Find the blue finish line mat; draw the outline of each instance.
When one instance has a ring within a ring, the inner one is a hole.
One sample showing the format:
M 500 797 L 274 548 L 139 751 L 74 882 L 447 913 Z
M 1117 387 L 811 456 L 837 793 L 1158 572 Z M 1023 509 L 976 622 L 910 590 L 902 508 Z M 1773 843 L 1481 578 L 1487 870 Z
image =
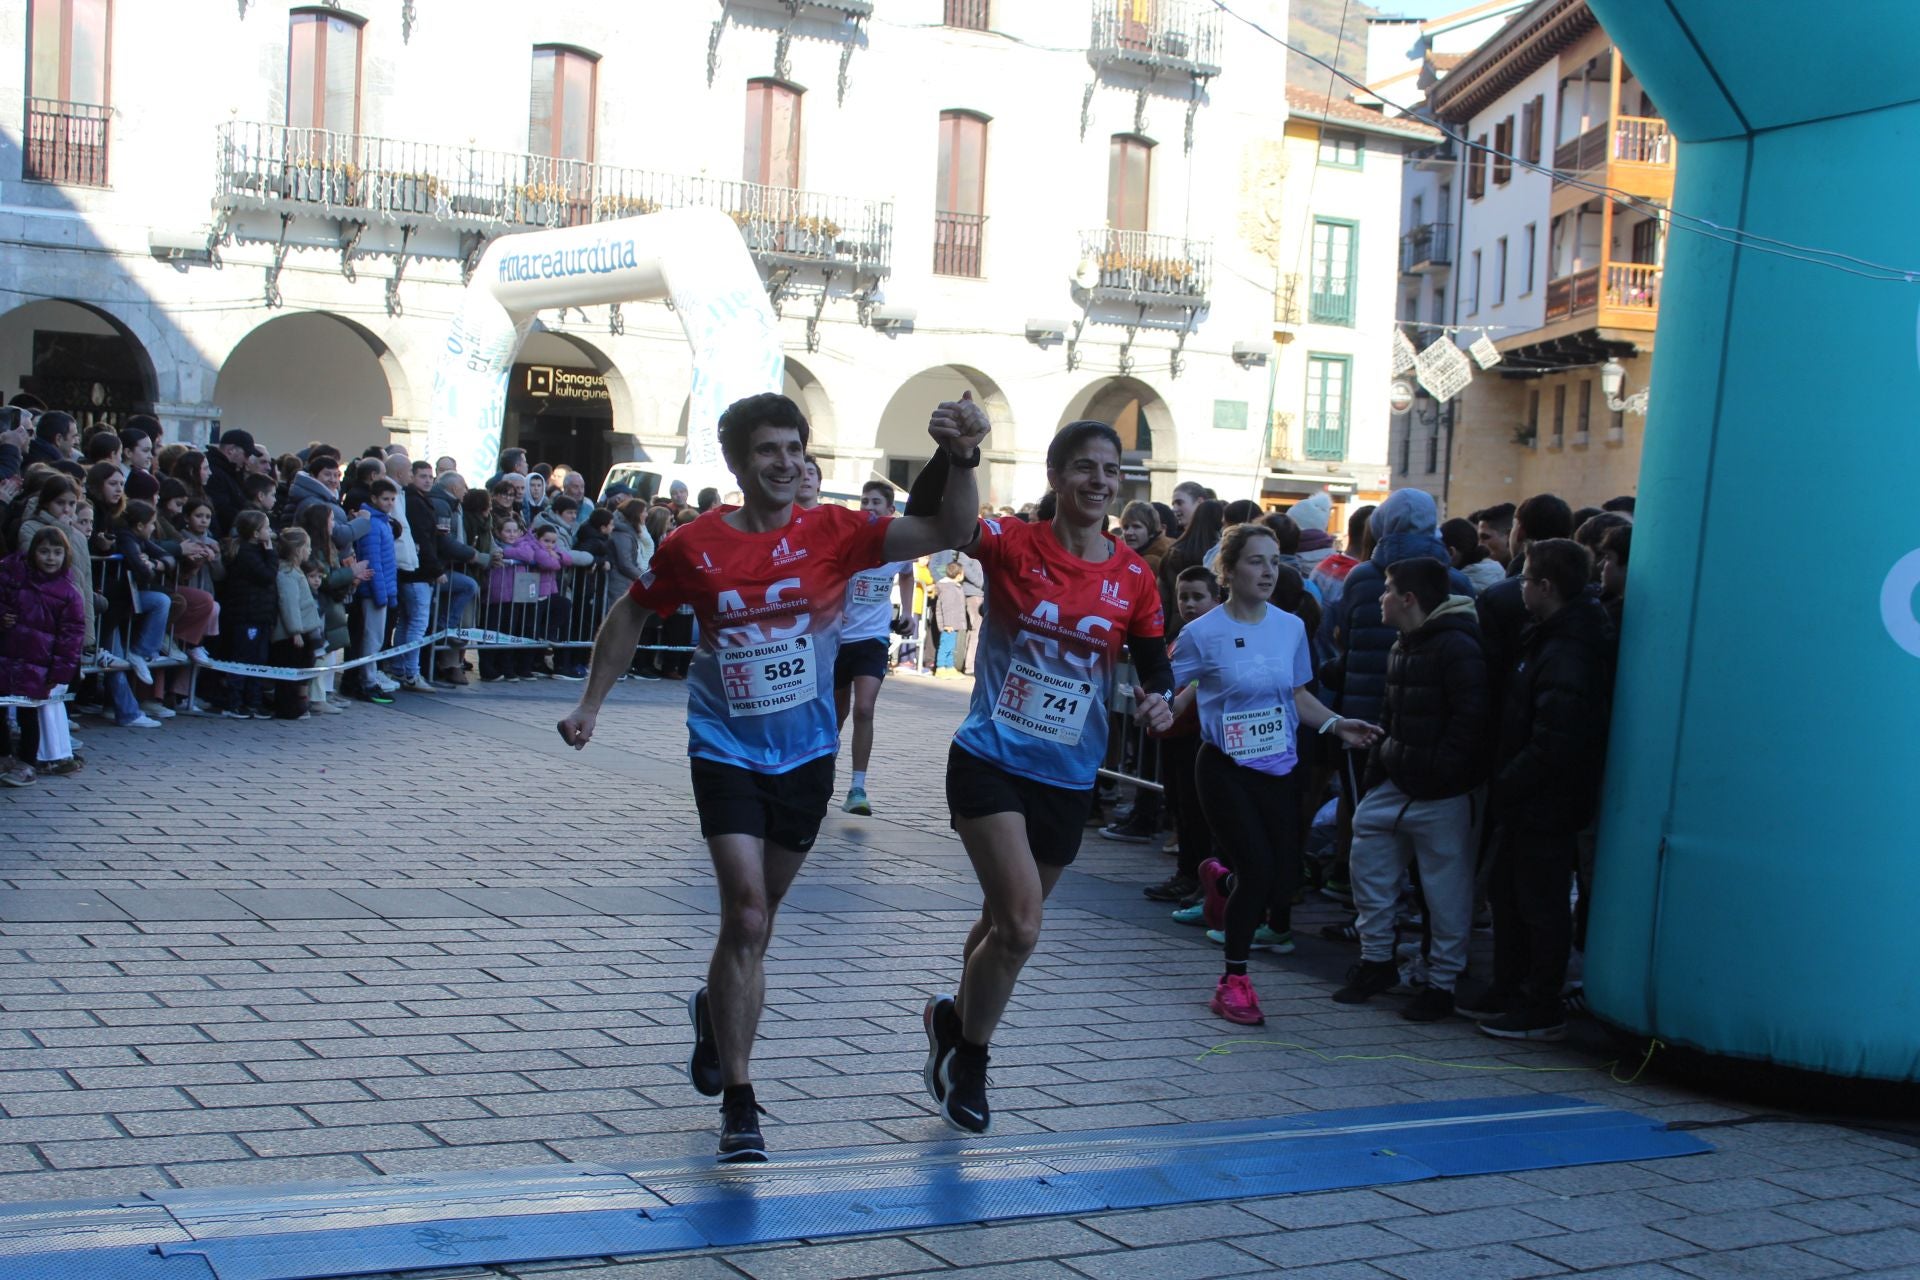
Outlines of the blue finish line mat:
M 0 1280 L 327 1280 L 389 1272 L 691 1250 L 1384 1185 L 1437 1178 L 1682 1156 L 1711 1150 L 1697 1138 L 1634 1115 L 1564 1096 L 1532 1096 L 1413 1104 L 1236 1121 L 801 1152 L 762 1165 L 718 1166 L 706 1160 L 627 1165 L 574 1164 L 533 1169 L 209 1190 L 162 1190 L 131 1201 L 98 1200 L 0 1206 Z

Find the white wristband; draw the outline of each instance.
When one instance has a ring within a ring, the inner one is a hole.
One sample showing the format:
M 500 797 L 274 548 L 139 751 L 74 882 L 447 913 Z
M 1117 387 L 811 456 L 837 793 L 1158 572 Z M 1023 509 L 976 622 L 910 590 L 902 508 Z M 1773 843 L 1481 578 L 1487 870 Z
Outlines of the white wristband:
M 1333 715 L 1328 719 L 1319 727 L 1318 732 L 1320 735 L 1324 735 L 1332 731 L 1342 718 L 1338 715 Z

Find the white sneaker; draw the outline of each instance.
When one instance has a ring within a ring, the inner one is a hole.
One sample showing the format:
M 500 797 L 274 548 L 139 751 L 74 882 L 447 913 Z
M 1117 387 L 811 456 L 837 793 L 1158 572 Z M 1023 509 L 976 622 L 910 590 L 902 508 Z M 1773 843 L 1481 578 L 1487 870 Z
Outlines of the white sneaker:
M 150 717 L 161 720 L 175 718 L 176 712 L 163 704 L 155 701 L 139 703 L 141 711 Z
M 343 708 L 325 700 L 312 700 L 309 704 L 310 711 L 315 714 L 332 715 L 344 714 Z
M 70 737 L 69 746 L 76 755 L 86 749 L 86 744 L 79 739 Z
M 139 717 L 121 726 L 133 728 L 149 729 L 161 727 L 160 721 L 144 714 Z
M 399 683 L 396 687 L 416 692 L 431 693 L 436 691 L 433 685 L 424 676 L 417 674 L 412 677 Z
M 191 662 L 204 666 L 213 660 L 203 646 L 195 645 L 187 650 L 186 655 Z
M 126 659 L 128 666 L 133 673 L 141 682 L 150 684 L 154 681 L 151 669 L 145 659 L 137 655 L 129 654 Z

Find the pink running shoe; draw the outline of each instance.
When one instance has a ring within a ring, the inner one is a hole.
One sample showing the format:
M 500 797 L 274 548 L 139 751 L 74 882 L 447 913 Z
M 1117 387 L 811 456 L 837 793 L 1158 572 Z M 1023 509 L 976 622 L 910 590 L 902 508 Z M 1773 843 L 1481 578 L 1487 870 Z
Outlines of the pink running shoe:
M 1257 1026 L 1264 1024 L 1264 1016 L 1260 1009 L 1256 994 L 1247 975 L 1223 975 L 1218 983 L 1210 1004 L 1212 1012 L 1236 1024 Z
M 1218 859 L 1206 859 L 1199 868 L 1199 878 L 1202 890 L 1203 918 L 1207 928 L 1225 930 L 1225 914 L 1228 896 L 1221 883 L 1230 873 L 1230 869 Z

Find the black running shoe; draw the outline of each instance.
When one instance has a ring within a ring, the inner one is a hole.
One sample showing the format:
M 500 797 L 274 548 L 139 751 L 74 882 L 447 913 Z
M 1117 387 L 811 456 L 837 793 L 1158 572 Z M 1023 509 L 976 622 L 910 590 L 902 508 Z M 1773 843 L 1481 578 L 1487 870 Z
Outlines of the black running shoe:
M 955 999 L 952 995 L 942 994 L 930 998 L 923 1011 L 923 1023 L 928 1040 L 929 1050 L 923 1074 L 923 1078 L 929 1093 L 937 1104 L 944 1104 L 945 1094 L 942 1072 L 945 1058 L 953 1053 L 961 1040 L 961 1027 Z
M 744 1100 L 730 1104 L 723 1104 L 721 1130 L 716 1157 L 717 1163 L 765 1163 L 768 1157 L 758 1117 L 766 1112 L 754 1101 Z
M 990 1113 L 986 1095 L 988 1056 L 985 1052 L 969 1054 L 956 1050 L 945 1056 L 940 1072 L 940 1081 L 944 1088 L 942 1115 L 952 1127 L 966 1133 L 984 1134 L 990 1127 Z
M 708 1002 L 707 988 L 702 986 L 688 1000 L 689 1015 L 694 1028 L 695 1040 L 689 1065 L 689 1074 L 692 1084 L 700 1094 L 711 1097 L 721 1095 L 723 1088 L 723 1080 Z
M 1345 1004 L 1358 1004 L 1367 1002 L 1372 996 L 1386 992 L 1400 983 L 1398 964 L 1394 960 L 1372 961 L 1364 960 L 1348 969 L 1346 985 L 1333 994 L 1333 1001 Z

